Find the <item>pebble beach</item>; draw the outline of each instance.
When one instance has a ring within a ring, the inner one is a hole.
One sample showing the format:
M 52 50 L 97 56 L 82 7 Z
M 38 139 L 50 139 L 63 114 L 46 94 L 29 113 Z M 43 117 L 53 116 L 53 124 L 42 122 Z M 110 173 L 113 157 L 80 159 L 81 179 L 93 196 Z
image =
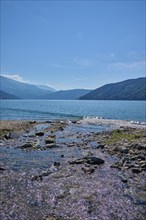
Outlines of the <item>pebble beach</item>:
M 97 118 L 93 120 L 88 118 L 83 120 L 67 121 L 46 121 L 42 122 L 32 121 L 0 121 L 0 151 L 1 155 L 0 168 L 1 185 L 0 218 L 4 220 L 13 220 L 17 219 L 26 220 L 120 220 L 144 220 L 146 216 L 146 129 L 145 124 L 141 124 L 128 121 L 104 119 Z

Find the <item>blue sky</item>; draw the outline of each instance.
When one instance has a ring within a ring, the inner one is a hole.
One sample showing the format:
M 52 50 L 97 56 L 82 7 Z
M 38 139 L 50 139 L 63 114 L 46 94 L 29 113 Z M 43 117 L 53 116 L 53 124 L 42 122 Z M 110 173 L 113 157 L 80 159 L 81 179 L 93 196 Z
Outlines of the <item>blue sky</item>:
M 32 83 L 50 85 L 58 90 L 63 89 L 83 88 L 94 89 L 108 83 L 121 81 L 130 78 L 137 78 L 145 75 L 145 1 L 141 0 L 93 1 L 13 1 L 1 0 L 1 74 L 20 81 Z

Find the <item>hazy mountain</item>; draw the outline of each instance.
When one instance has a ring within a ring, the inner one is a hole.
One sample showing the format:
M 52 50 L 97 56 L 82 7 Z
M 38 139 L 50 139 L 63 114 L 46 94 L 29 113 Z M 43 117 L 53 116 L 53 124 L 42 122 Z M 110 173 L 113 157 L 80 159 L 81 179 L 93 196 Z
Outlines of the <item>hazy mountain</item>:
M 18 97 L 5 92 L 1 90 L 0 91 L 0 99 L 22 99 Z
M 92 90 L 78 89 L 74 89 L 72 90 L 62 90 L 52 93 L 48 95 L 48 99 L 54 99 L 58 100 L 56 99 L 63 100 L 76 100 L 80 98 L 82 96 L 90 92 Z
M 140 77 L 142 78 L 133 79 L 129 79 L 121 82 L 108 84 L 105 85 L 92 91 L 85 95 L 80 97 L 81 100 L 146 100 L 146 77 Z
M 43 85 L 36 85 L 38 88 L 51 91 L 53 92 L 58 91 L 53 88 L 49 86 Z
M 10 94 L 16 96 L 18 96 L 23 99 L 47 99 L 48 95 L 53 91 L 41 89 L 34 85 L 32 85 L 16 81 L 2 76 L 0 76 L 0 87 L 2 91 Z

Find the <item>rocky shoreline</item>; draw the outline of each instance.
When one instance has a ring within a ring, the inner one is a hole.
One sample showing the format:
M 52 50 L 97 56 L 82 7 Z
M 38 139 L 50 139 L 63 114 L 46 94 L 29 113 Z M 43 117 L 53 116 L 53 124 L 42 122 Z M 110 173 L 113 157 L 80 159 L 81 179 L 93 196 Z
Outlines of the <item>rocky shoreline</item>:
M 45 122 L 25 121 L 0 121 L 0 141 L 1 161 L 0 166 L 1 188 L 1 211 L 0 218 L 5 220 L 10 219 L 33 220 L 94 220 L 98 219 L 103 220 L 144 220 L 146 217 L 146 151 L 146 132 L 144 125 L 138 126 L 125 121 L 118 121 L 99 119 L 96 123 L 84 121 L 49 121 Z

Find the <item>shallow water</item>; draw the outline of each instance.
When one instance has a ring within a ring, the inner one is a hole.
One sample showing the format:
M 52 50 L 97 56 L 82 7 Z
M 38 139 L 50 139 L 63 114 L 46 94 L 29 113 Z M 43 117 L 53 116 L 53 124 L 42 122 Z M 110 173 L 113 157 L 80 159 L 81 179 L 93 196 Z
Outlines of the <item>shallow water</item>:
M 21 219 L 22 220 L 38 220 L 42 219 L 46 220 L 50 219 L 54 216 L 59 219 L 82 220 L 115 220 L 119 219 L 124 220 L 144 220 L 146 215 L 143 197 L 145 192 L 138 189 L 139 183 L 144 184 L 145 175 L 141 174 L 138 178 L 133 175 L 130 179 L 128 174 L 124 174 L 122 170 L 111 169 L 111 164 L 117 160 L 117 157 L 109 155 L 101 149 L 98 149 L 98 140 L 94 140 L 96 133 L 110 129 L 112 127 L 106 126 L 75 124 L 71 123 L 64 128 L 64 130 L 55 132 L 56 136 L 56 143 L 59 147 L 48 149 L 43 149 L 44 145 L 43 139 L 50 133 L 48 125 L 41 125 L 29 133 L 20 136 L 18 140 L 11 140 L 6 141 L 6 146 L 1 146 L 2 166 L 6 170 L 2 172 L 1 197 L 2 201 L 1 208 L 1 219 L 6 220 L 8 219 L 13 220 Z M 82 169 L 85 165 L 81 164 L 70 165 L 69 161 L 75 160 L 83 157 L 89 153 L 98 157 L 104 159 L 105 163 L 96 167 L 94 173 L 90 174 L 84 173 Z M 27 140 L 35 141 L 35 139 L 38 139 L 42 148 L 27 150 L 23 150 L 15 147 Z M 32 137 L 35 132 L 46 128 L 44 137 Z M 128 184 L 122 182 L 123 175 L 128 178 Z M 60 166 L 54 166 L 54 162 L 59 162 Z
M 50 126 L 47 124 L 38 124 L 40 125 L 36 125 L 35 129 L 26 134 L 26 133 L 20 136 L 18 140 L 11 140 L 11 139 L 2 147 L 0 147 L 1 159 L 1 163 L 3 164 L 10 169 L 17 171 L 21 170 L 25 170 L 26 171 L 32 168 L 39 169 L 49 168 L 55 161 L 60 162 L 61 160 L 61 155 L 66 155 L 66 157 L 70 157 L 70 155 L 74 156 L 75 157 L 79 157 L 81 153 L 79 147 L 75 146 L 75 148 L 70 148 L 69 151 L 66 145 L 73 143 L 77 143 L 79 145 L 84 142 L 82 141 L 81 135 L 90 133 L 91 132 L 100 132 L 102 131 L 111 129 L 111 127 L 109 126 L 87 125 L 81 125 L 83 124 L 77 125 L 71 124 L 67 126 L 64 130 L 65 131 L 59 131 L 55 133 L 56 135 L 56 143 L 59 147 L 44 150 L 43 148 L 45 145 L 44 138 L 48 136 L 51 133 L 46 131 L 46 132 L 44 137 L 31 137 L 36 133 L 34 132 L 44 129 L 46 129 Z M 39 149 L 31 150 L 23 150 L 16 147 L 20 146 L 27 141 L 29 141 L 33 142 L 38 141 L 40 142 L 38 148 Z

